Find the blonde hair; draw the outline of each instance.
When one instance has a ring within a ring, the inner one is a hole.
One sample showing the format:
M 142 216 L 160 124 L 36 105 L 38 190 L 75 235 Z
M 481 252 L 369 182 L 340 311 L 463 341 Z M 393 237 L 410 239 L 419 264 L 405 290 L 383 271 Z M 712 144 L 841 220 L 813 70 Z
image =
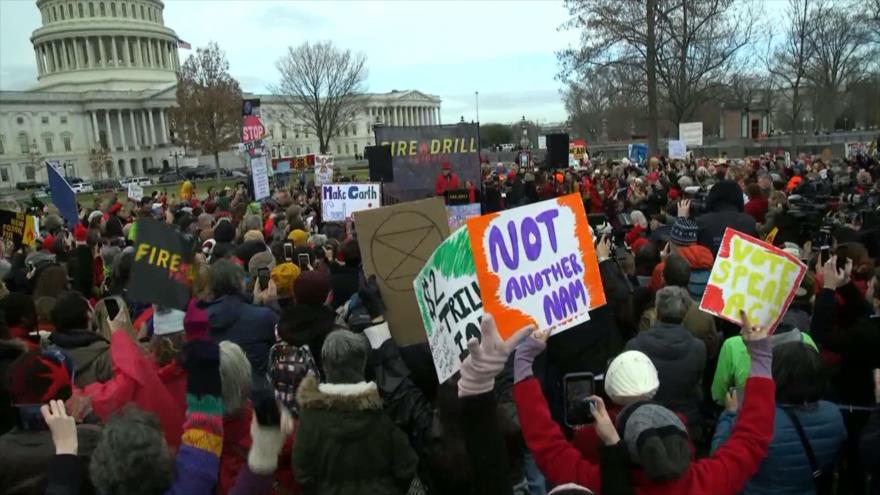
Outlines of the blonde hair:
M 93 319 L 95 326 L 95 332 L 109 342 L 111 338 L 111 331 L 109 323 L 110 318 L 106 303 L 106 299 L 112 298 L 116 300 L 119 307 L 119 312 L 125 312 L 128 316 L 129 309 L 123 298 L 116 296 L 110 296 L 99 301 L 95 306 Z M 125 331 L 137 342 L 137 335 L 134 329 L 130 318 L 124 318 Z

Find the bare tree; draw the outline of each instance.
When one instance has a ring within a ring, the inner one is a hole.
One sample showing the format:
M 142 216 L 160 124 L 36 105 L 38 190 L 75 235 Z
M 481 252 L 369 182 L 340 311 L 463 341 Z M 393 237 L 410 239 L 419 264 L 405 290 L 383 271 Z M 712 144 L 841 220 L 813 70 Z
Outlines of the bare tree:
M 782 91 L 783 97 L 790 103 L 786 121 L 792 133 L 793 146 L 799 121 L 805 106 L 803 95 L 804 87 L 807 83 L 807 75 L 809 63 L 816 51 L 812 40 L 815 28 L 815 17 L 818 4 L 817 0 L 789 0 L 782 40 L 773 52 L 771 58 L 765 61 L 768 70 L 777 85 Z
M 618 67 L 605 67 L 594 70 L 587 71 L 579 81 L 571 81 L 562 94 L 571 122 L 571 126 L 581 135 L 589 138 L 593 141 L 605 138 L 604 131 L 612 138 L 622 138 L 631 136 L 634 125 L 633 115 L 644 117 L 645 101 L 645 93 L 640 76 L 632 76 L 631 72 Z
M 314 131 L 319 141 L 320 153 L 328 152 L 330 139 L 338 135 L 340 130 L 351 124 L 364 103 L 363 96 L 367 72 L 365 55 L 338 49 L 330 41 L 315 43 L 307 42 L 296 48 L 289 47 L 287 54 L 276 62 L 276 66 L 281 75 L 279 85 L 269 88 L 292 113 L 292 117 Z M 295 126 L 296 122 L 290 122 L 290 126 Z
M 723 0 L 675 0 L 668 9 L 660 10 L 660 25 L 659 34 L 661 42 L 657 58 L 657 72 L 669 109 L 668 118 L 676 125 L 692 117 L 699 106 L 717 97 L 732 74 L 740 68 L 737 57 L 741 50 L 752 43 L 757 21 L 758 8 L 750 2 Z
M 859 9 L 854 9 L 842 2 L 823 4 L 816 10 L 815 27 L 811 32 L 810 40 L 813 46 L 813 55 L 808 62 L 806 76 L 815 88 L 814 100 L 816 107 L 814 112 L 821 127 L 828 129 L 834 128 L 840 112 L 837 104 L 839 96 L 851 85 L 861 81 L 867 74 L 872 64 L 876 68 L 877 46 L 871 43 L 873 34 L 867 19 Z
M 107 167 L 112 161 L 110 154 L 103 146 L 98 146 L 100 147 L 91 149 L 89 157 L 89 163 L 91 174 L 93 179 L 101 179 Z
M 184 62 L 178 74 L 177 95 L 177 107 L 170 112 L 172 128 L 192 148 L 198 149 L 205 154 L 212 154 L 214 158 L 218 182 L 220 178 L 219 152 L 228 150 L 241 139 L 241 90 L 238 83 L 229 73 L 229 64 L 224 53 L 217 44 L 212 42 L 206 47 L 200 48 Z
M 644 84 L 639 84 L 647 96 L 648 122 L 648 139 L 649 153 L 658 152 L 658 99 L 656 66 L 658 46 L 658 20 L 664 13 L 665 0 L 566 0 L 565 4 L 569 11 L 570 18 L 562 27 L 566 29 L 575 29 L 582 32 L 579 47 L 566 49 L 556 53 L 560 63 L 559 79 L 581 81 L 603 68 L 614 67 L 639 75 Z

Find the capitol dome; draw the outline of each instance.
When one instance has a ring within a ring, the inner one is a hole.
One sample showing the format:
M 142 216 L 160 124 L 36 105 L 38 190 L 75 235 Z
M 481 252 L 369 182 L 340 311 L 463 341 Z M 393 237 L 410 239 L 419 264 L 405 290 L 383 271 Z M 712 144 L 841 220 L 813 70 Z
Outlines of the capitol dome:
M 179 40 L 175 32 L 164 26 L 163 13 L 164 6 L 161 0 L 37 0 L 36 4 L 41 13 L 42 26 L 33 32 L 31 39 L 35 51 L 38 74 L 38 85 L 33 89 L 41 91 L 76 92 L 118 90 L 133 91 L 165 87 L 176 82 L 176 72 L 179 68 L 177 48 Z

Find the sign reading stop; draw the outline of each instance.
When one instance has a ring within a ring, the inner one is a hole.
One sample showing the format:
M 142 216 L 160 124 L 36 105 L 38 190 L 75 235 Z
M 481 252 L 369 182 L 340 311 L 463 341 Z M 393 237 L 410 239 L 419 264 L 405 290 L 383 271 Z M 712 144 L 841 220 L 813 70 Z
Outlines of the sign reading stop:
M 242 128 L 242 142 L 245 143 L 262 139 L 265 134 L 265 129 L 258 116 L 252 115 L 244 117 Z

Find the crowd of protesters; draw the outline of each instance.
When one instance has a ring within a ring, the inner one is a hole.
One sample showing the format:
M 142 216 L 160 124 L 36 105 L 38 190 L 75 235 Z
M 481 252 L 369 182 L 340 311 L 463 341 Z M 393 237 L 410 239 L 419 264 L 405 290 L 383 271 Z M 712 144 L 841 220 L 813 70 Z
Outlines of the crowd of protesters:
M 79 224 L 67 226 L 54 206 L 22 205 L 40 218 L 36 246 L 2 246 L 0 269 L 0 492 L 12 494 L 547 494 L 880 493 L 880 216 L 880 165 L 875 159 L 827 160 L 803 155 L 792 158 L 650 160 L 643 164 L 595 159 L 581 169 L 549 170 L 527 166 L 486 170 L 479 190 L 468 182 L 469 196 L 490 213 L 572 193 L 581 195 L 590 218 L 607 304 L 592 311 L 590 321 L 552 337 L 528 327 L 502 342 L 491 314 L 482 317 L 481 339 L 471 339 L 459 375 L 439 384 L 427 344 L 398 347 L 391 337 L 376 279 L 363 274 L 355 224 L 322 222 L 319 196 L 313 184 L 277 188 L 264 201 L 254 202 L 246 184 L 215 190 L 156 193 L 139 201 L 109 195 L 81 205 Z M 777 329 L 725 322 L 697 309 L 726 227 L 765 239 L 804 261 L 809 269 Z M 180 231 L 195 251 L 189 277 L 193 297 L 185 310 L 149 305 L 130 298 L 138 219 L 155 218 Z M 572 428 L 564 420 L 563 376 L 586 371 L 597 377 L 597 392 L 589 401 L 592 423 Z M 457 178 L 446 169 L 435 191 L 440 195 Z

